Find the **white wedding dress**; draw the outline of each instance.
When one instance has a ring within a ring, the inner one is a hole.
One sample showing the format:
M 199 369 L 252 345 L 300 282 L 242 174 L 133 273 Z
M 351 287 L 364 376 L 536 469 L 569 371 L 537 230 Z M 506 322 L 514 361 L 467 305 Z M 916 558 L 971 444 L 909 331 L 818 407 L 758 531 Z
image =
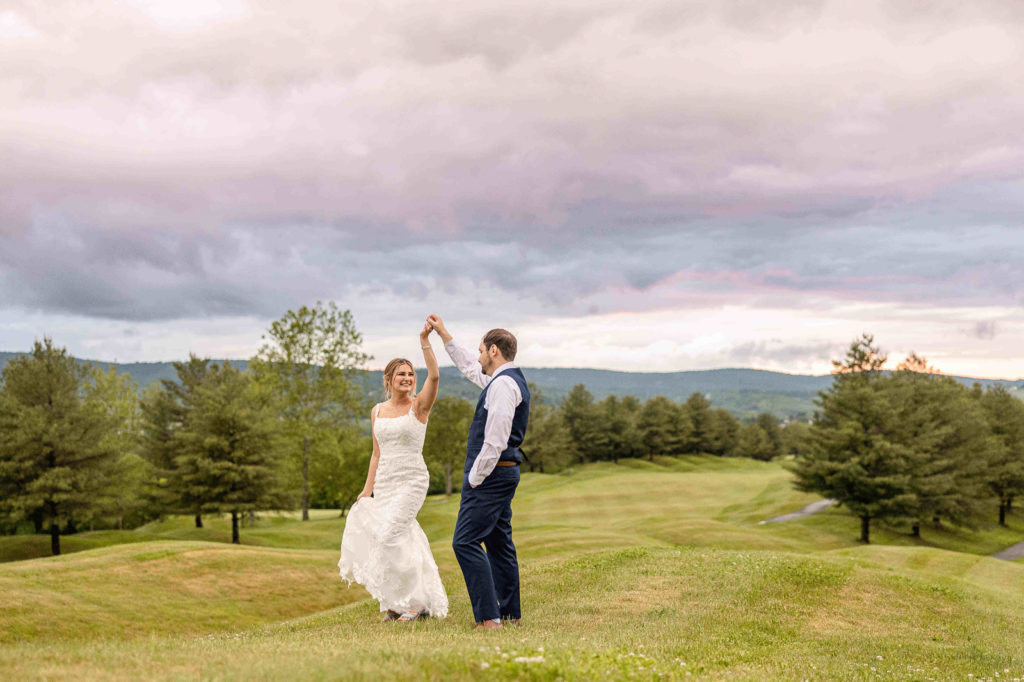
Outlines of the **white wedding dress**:
M 341 578 L 359 583 L 379 602 L 381 611 L 391 610 L 400 613 L 427 613 L 435 617 L 446 617 L 448 610 L 448 600 L 426 536 L 415 518 L 427 494 L 429 475 L 422 454 L 426 427 L 411 410 L 407 415 L 393 418 L 376 417 L 374 429 L 380 452 L 374 486 L 374 496 L 360 499 L 349 512 L 341 544 L 341 557 L 338 563 Z

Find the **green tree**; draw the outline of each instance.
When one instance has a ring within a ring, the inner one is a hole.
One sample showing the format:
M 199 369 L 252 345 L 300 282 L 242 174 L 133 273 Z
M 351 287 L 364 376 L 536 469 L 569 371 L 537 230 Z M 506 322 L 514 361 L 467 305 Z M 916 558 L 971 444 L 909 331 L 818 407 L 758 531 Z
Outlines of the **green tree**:
M 117 454 L 113 468 L 112 477 L 117 483 L 108 488 L 105 495 L 98 496 L 103 512 L 113 516 L 119 529 L 124 529 L 127 522 L 134 525 L 154 517 L 148 509 L 149 501 L 145 495 L 145 488 L 150 469 L 137 453 L 140 438 L 141 416 L 138 387 L 129 375 L 120 373 L 111 366 L 107 371 L 96 371 L 93 376 L 93 391 L 107 411 L 110 423 L 117 426 L 104 433 L 105 446 Z
M 921 522 L 944 518 L 956 523 L 969 525 L 978 511 L 983 495 L 983 477 L 986 467 L 985 459 L 976 455 L 987 450 L 989 435 L 983 412 L 968 390 L 953 379 L 921 371 L 908 364 L 914 358 L 924 367 L 924 360 L 913 356 L 886 382 L 892 394 L 890 401 L 894 415 L 892 440 L 905 446 L 910 458 L 910 489 L 914 497 L 911 519 L 913 536 L 919 537 Z
M 119 455 L 118 447 L 124 430 L 122 406 L 112 404 L 112 397 L 126 393 L 129 380 L 118 375 L 105 375 L 90 365 L 80 364 L 62 348 L 56 348 L 49 338 L 35 342 L 31 354 L 12 359 L 3 369 L 0 393 L 0 507 L 15 520 L 36 518 L 50 530 L 52 554 L 60 554 L 60 528 L 70 522 L 91 520 L 103 511 L 104 500 L 109 498 Z
M 202 509 L 205 502 L 200 491 L 190 488 L 186 483 L 190 479 L 187 471 L 179 471 L 180 437 L 184 425 L 195 408 L 196 393 L 210 371 L 210 361 L 190 353 L 188 362 L 173 362 L 178 380 L 163 380 L 148 387 L 142 396 L 140 408 L 140 430 L 139 455 L 150 464 L 150 476 L 144 494 L 158 514 L 182 513 L 193 514 L 196 528 L 202 528 Z
M 673 402 L 664 396 L 656 396 L 646 401 L 638 416 L 637 423 L 637 430 L 642 450 L 652 462 L 655 455 L 664 455 L 673 454 L 678 448 L 678 432 L 679 410 Z
M 711 411 L 708 416 L 707 451 L 718 456 L 728 456 L 734 454 L 738 440 L 740 428 L 740 423 L 734 416 L 725 409 L 718 408 Z
M 633 403 L 627 403 L 625 399 L 620 399 L 614 395 L 609 395 L 594 406 L 598 418 L 596 423 L 597 435 L 595 446 L 595 453 L 596 459 L 603 461 L 611 460 L 617 463 L 621 457 L 628 456 L 636 437 L 636 412 Z
M 322 428 L 311 445 L 311 449 L 310 492 L 311 505 L 320 508 L 339 508 L 342 517 L 356 500 L 364 485 L 372 449 L 372 442 L 369 436 L 356 433 L 349 428 L 332 432 Z
M 789 455 L 801 455 L 807 452 L 808 445 L 810 434 L 810 424 L 800 421 L 791 421 L 781 428 L 780 438 L 782 454 Z
M 290 311 L 273 323 L 264 338 L 266 342 L 252 361 L 252 370 L 271 388 L 278 399 L 289 436 L 295 445 L 301 469 L 302 493 L 301 503 L 303 520 L 308 520 L 310 489 L 309 479 L 311 447 L 320 429 L 335 430 L 348 427 L 354 428 L 359 414 L 366 406 L 358 378 L 362 365 L 371 358 L 360 350 L 362 339 L 348 310 L 340 311 L 332 301 L 326 305 L 319 302 L 312 308 L 304 306 L 297 311 Z
M 179 435 L 180 449 L 176 470 L 184 474 L 186 484 L 203 503 L 203 509 L 232 515 L 232 543 L 239 544 L 239 520 L 242 513 L 281 508 L 290 504 L 283 485 L 278 457 L 280 429 L 274 398 L 268 388 L 226 362 L 212 365 L 194 394 L 194 408 L 188 414 Z
M 793 468 L 796 489 L 808 492 L 815 492 L 836 500 L 861 519 L 861 542 L 870 542 L 870 524 L 873 519 L 902 519 L 913 513 L 915 498 L 910 479 L 911 455 L 907 448 L 892 439 L 895 417 L 886 383 L 890 380 L 881 371 L 886 360 L 870 335 L 864 335 L 852 343 L 844 361 L 834 361 L 835 375 L 831 388 L 820 393 L 818 416 L 811 428 L 811 440 L 808 452 L 796 459 Z
M 782 454 L 782 447 L 781 430 L 775 417 L 769 413 L 760 413 L 756 419 L 756 423 L 764 432 L 769 441 L 771 447 L 770 451 L 771 455 L 766 459 L 772 459 Z
M 586 388 L 584 384 L 577 384 L 562 401 L 560 412 L 571 440 L 571 444 L 578 462 L 582 464 L 594 458 L 598 449 L 599 431 L 599 418 L 592 394 Z
M 763 461 L 769 461 L 774 457 L 775 449 L 770 438 L 760 424 L 755 422 L 745 425 L 740 428 L 734 452 L 737 456 L 750 458 Z
M 159 516 L 151 505 L 151 501 L 147 494 L 147 485 L 152 477 L 152 467 L 136 453 L 128 453 L 119 458 L 115 466 L 114 478 L 117 482 L 116 488 L 111 490 L 104 506 L 106 512 L 112 514 L 115 518 L 118 529 L 123 530 L 127 527 L 134 527 Z
M 462 472 L 466 457 L 467 435 L 474 412 L 474 407 L 467 401 L 459 398 L 445 397 L 436 400 L 431 411 L 424 447 L 424 455 L 428 465 L 443 475 L 445 496 L 450 497 L 453 491 L 453 472 Z M 536 399 L 531 388 L 531 408 Z
M 1014 495 L 1024 491 L 1024 404 L 1002 387 L 994 387 L 983 393 L 979 387 L 975 387 L 974 397 L 980 403 L 993 436 L 987 449 L 985 482 L 999 502 L 999 524 L 1005 527 L 1007 510 Z
M 619 458 L 631 458 L 641 456 L 642 450 L 638 428 L 639 418 L 643 405 L 639 399 L 631 395 L 619 398 L 619 408 L 626 422 L 626 430 L 620 442 Z
M 682 406 L 681 412 L 689 427 L 682 444 L 683 451 L 689 453 L 710 453 L 712 439 L 713 421 L 711 403 L 701 392 L 693 392 Z
M 531 406 L 529 423 L 524 442 L 528 447 L 526 464 L 531 472 L 548 473 L 556 473 L 564 469 L 571 463 L 575 453 L 565 421 L 557 406 L 537 402 L 536 395 L 531 391 Z

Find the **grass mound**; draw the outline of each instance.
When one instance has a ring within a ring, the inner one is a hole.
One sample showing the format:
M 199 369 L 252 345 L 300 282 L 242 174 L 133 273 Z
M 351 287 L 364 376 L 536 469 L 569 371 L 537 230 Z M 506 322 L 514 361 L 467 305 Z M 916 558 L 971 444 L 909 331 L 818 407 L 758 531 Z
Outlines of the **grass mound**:
M 156 634 L 197 634 L 282 620 L 366 598 L 364 590 L 349 588 L 336 575 L 336 554 L 191 542 L 146 542 L 105 548 L 34 561 L 0 565 L 0 642 L 65 639 L 122 638 Z
M 471 633 L 469 607 L 457 592 L 450 619 L 406 625 L 378 622 L 376 605 L 365 601 L 290 622 L 201 637 L 170 636 L 117 642 L 65 642 L 58 648 L 64 671 L 75 670 L 80 677 L 148 678 L 185 676 L 220 679 L 478 679 L 482 674 L 501 679 L 682 679 L 690 676 L 738 679 L 940 679 L 1024 675 L 1024 646 L 1016 635 L 1024 624 L 1021 608 L 998 589 L 953 579 L 939 583 L 913 571 L 897 571 L 847 556 L 647 547 L 611 550 L 547 562 L 524 569 L 526 627 L 494 633 Z M 1 662 L 17 675 L 31 676 L 55 651 L 24 644 L 6 648 Z M 1005 564 L 1006 571 L 1024 573 L 1023 567 Z
M 227 545 L 227 519 L 208 517 L 204 529 L 194 529 L 190 518 L 169 519 L 132 531 L 95 533 L 94 542 L 131 541 L 62 556 L 0 564 L 0 669 L 13 678 L 150 679 L 535 679 L 907 679 L 1024 678 L 1024 565 L 982 557 L 1024 537 L 1024 524 L 1014 515 L 1009 529 L 924 528 L 922 540 L 880 525 L 873 533 L 878 545 L 858 545 L 858 521 L 839 508 L 788 523 L 759 525 L 759 521 L 802 507 L 815 497 L 791 490 L 789 474 L 778 464 L 711 458 L 659 459 L 580 467 L 569 475 L 525 474 L 515 501 L 513 522 L 523 576 L 524 628 L 475 634 L 461 576 L 449 546 L 459 499 L 428 498 L 418 518 L 430 538 L 451 602 L 450 618 L 407 625 L 379 622 L 378 605 L 337 579 L 336 560 L 344 520 L 326 511 L 303 523 L 291 515 L 267 515 L 242 531 L 243 546 Z

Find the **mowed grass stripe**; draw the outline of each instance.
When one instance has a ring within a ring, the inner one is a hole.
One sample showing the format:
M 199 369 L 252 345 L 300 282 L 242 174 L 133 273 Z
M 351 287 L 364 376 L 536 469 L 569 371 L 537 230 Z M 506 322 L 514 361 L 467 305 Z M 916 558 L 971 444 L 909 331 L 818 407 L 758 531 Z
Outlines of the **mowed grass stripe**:
M 332 568 L 333 553 L 233 546 L 224 544 L 162 541 L 109 547 L 70 555 L 0 566 L 0 642 L 65 639 L 126 638 L 158 634 L 199 634 L 283 620 L 367 598 L 364 590 L 346 587 Z
M 776 679 L 912 680 L 1024 675 L 1020 607 L 990 589 L 965 583 L 949 589 L 913 574 L 851 561 L 847 557 L 655 547 L 609 550 L 524 568 L 526 627 L 495 633 L 472 633 L 466 600 L 455 600 L 450 619 L 408 625 L 379 623 L 375 606 L 366 601 L 285 623 L 202 637 L 165 636 L 125 641 L 69 641 L 49 645 L 17 644 L 0 649 L 0 664 L 17 677 L 36 678 L 44 668 L 56 676 L 72 672 L 83 679 L 397 679 L 576 679 L 685 679 L 687 671 L 698 678 L 755 680 Z
M 169 519 L 131 533 L 160 540 L 0 565 L 0 669 L 25 678 L 168 679 L 473 679 L 484 673 L 499 678 L 544 679 L 685 677 L 685 673 L 743 679 L 921 679 L 1024 674 L 1021 638 L 1024 565 L 936 548 L 983 550 L 1020 528 L 1015 515 L 1008 530 L 983 526 L 971 536 L 962 529 L 923 528 L 923 540 L 880 525 L 874 537 L 902 546 L 858 545 L 857 520 L 836 509 L 790 523 L 758 525 L 759 520 L 803 506 L 809 497 L 790 488 L 788 472 L 778 464 L 711 458 L 665 459 L 586 466 L 569 475 L 525 474 L 515 502 L 513 523 L 522 565 L 527 628 L 492 635 L 468 632 L 472 619 L 461 576 L 449 546 L 459 498 L 431 497 L 420 513 L 452 601 L 451 618 L 404 627 L 379 623 L 376 603 L 338 579 L 335 564 L 344 521 L 325 511 L 305 524 L 288 515 L 268 515 L 242 533 L 243 547 L 186 539 L 227 533 L 226 520 L 208 517 L 205 529 L 194 529 L 189 518 Z

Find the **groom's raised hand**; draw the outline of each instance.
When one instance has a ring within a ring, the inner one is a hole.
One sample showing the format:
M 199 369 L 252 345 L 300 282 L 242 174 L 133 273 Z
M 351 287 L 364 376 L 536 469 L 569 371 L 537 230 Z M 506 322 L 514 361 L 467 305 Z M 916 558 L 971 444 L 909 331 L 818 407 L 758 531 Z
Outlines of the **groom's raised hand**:
M 444 343 L 448 343 L 453 337 L 448 332 L 441 317 L 436 314 L 430 314 L 427 318 L 427 322 L 439 335 Z

